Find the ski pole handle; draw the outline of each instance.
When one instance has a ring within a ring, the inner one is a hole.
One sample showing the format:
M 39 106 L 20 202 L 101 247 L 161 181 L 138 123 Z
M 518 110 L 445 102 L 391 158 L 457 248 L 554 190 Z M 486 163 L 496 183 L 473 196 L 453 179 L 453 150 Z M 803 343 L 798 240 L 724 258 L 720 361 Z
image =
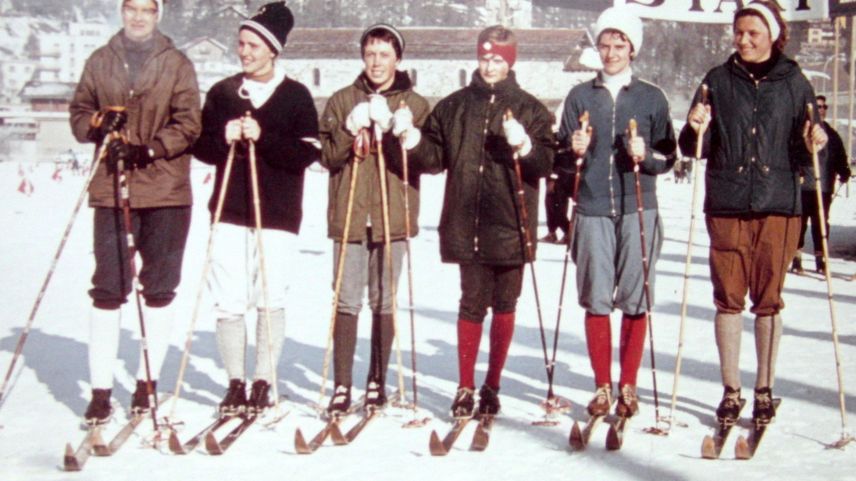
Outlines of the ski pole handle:
M 697 132 L 697 136 L 696 149 L 695 156 L 696 160 L 700 160 L 702 156 L 703 140 L 705 132 L 708 126 L 709 120 L 707 122 L 703 122 Z M 701 96 L 700 101 L 701 105 L 706 106 L 708 103 L 708 97 L 709 91 L 707 85 L 703 83 L 701 86 Z

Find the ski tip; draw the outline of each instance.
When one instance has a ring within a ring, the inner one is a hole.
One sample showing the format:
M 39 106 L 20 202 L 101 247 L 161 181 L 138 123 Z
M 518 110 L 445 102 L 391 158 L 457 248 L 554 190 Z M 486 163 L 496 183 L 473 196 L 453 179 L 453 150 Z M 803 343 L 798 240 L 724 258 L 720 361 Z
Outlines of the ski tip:
M 174 430 L 170 430 L 168 441 L 168 445 L 170 450 L 173 454 L 182 455 L 187 454 L 187 453 Z
M 212 455 L 221 455 L 223 452 L 219 442 L 218 442 L 214 433 L 210 432 L 206 434 L 205 440 L 205 444 L 207 452 Z
M 584 444 L 582 438 L 582 432 L 577 421 L 574 421 L 569 436 L 569 443 L 571 447 L 575 450 L 580 450 L 584 448 Z
M 300 428 L 297 428 L 295 432 L 295 440 L 294 438 L 295 446 L 295 451 L 299 454 L 308 454 L 312 452 L 307 444 Z
M 622 446 L 622 439 L 617 429 L 614 425 L 610 425 L 607 435 L 606 442 L 606 449 L 612 451 L 616 450 L 620 450 Z
M 751 459 L 752 455 L 750 447 L 746 438 L 742 435 L 740 435 L 737 440 L 735 447 L 735 458 L 739 460 L 746 460 Z
M 342 433 L 339 427 L 338 423 L 333 423 L 330 427 L 330 437 L 334 444 L 338 446 L 345 445 L 349 444 L 349 439 L 345 437 Z
M 444 456 L 449 453 L 445 448 L 436 431 L 437 430 L 432 430 L 430 441 L 429 449 L 432 456 Z
M 64 455 L 63 466 L 64 471 L 81 471 L 81 466 L 77 459 L 73 448 L 70 443 L 67 442 Z
M 715 451 L 715 443 L 713 437 L 707 434 L 702 441 L 701 454 L 702 458 L 707 459 L 714 459 L 718 458 Z

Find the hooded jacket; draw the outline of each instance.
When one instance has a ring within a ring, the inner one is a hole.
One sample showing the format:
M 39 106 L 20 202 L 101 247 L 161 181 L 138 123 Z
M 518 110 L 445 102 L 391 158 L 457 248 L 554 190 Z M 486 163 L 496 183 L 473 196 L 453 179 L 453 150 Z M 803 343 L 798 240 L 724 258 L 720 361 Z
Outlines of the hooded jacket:
M 87 142 L 91 119 L 94 114 L 111 106 L 123 106 L 127 108 L 128 120 L 124 130 L 130 144 L 145 145 L 156 152 L 155 161 L 145 168 L 132 171 L 129 176 L 130 203 L 132 208 L 144 208 L 192 205 L 189 149 L 201 132 L 200 96 L 193 64 L 173 44 L 169 38 L 155 30 L 153 39 L 154 46 L 140 73 L 136 84 L 131 85 L 128 74 L 126 55 L 121 31 L 114 35 L 106 45 L 96 50 L 88 59 L 70 105 L 70 121 L 73 134 L 79 142 Z M 89 188 L 89 205 L 95 207 L 112 207 L 116 205 L 114 177 L 108 170 L 105 162 L 101 162 Z
M 814 122 L 819 122 L 813 89 L 796 62 L 781 54 L 766 77 L 756 79 L 739 61 L 737 52 L 723 64 L 709 71 L 702 82 L 708 86 L 712 119 L 704 137 L 703 156 L 708 159 L 705 176 L 706 188 L 704 211 L 707 215 L 724 216 L 754 214 L 774 214 L 792 216 L 801 215 L 800 184 L 800 170 L 811 166 L 811 157 L 805 145 L 803 131 L 807 116 L 807 104 L 814 105 Z M 681 132 L 680 145 L 683 152 L 694 152 L 697 136 L 688 123 Z M 692 105 L 700 101 L 700 91 L 696 92 Z M 825 149 L 818 154 L 825 156 Z
M 502 126 L 503 116 L 508 109 L 523 126 L 532 141 L 532 149 L 526 156 L 519 159 L 523 184 L 523 194 L 529 222 L 527 226 L 534 258 L 539 201 L 539 180 L 551 173 L 553 161 L 553 140 L 551 115 L 541 102 L 520 88 L 512 70 L 505 80 L 492 85 L 486 83 L 476 70 L 469 85 L 441 100 L 435 107 L 422 130 L 422 140 L 413 153 L 413 158 L 423 171 L 430 173 L 446 172 L 445 194 L 439 227 L 441 257 L 444 262 L 464 264 L 521 265 L 529 261 L 522 233 L 522 219 L 512 150 L 505 139 Z
M 353 108 L 360 102 L 367 102 L 374 91 L 362 72 L 351 85 L 336 92 L 328 101 L 321 119 L 319 134 L 322 146 L 321 164 L 330 171 L 328 194 L 328 238 L 340 241 L 346 237 L 348 242 L 380 242 L 384 241 L 381 191 L 379 177 L 377 151 L 375 147 L 359 164 L 349 232 L 345 237 L 344 231 L 351 180 L 354 164 L 354 137 L 346 128 L 346 119 Z M 386 165 L 389 201 L 390 236 L 392 240 L 404 239 L 406 234 L 405 215 L 405 189 L 401 165 L 401 144 L 391 131 L 383 134 L 381 147 Z M 412 84 L 406 72 L 396 71 L 392 86 L 382 93 L 393 113 L 403 101 L 412 111 L 415 127 L 421 126 L 430 111 L 426 100 L 412 90 Z M 419 177 L 415 172 L 408 168 L 409 184 L 407 189 L 410 217 L 410 236 L 418 234 L 419 188 Z M 368 225 L 373 226 L 371 239 L 366 239 Z

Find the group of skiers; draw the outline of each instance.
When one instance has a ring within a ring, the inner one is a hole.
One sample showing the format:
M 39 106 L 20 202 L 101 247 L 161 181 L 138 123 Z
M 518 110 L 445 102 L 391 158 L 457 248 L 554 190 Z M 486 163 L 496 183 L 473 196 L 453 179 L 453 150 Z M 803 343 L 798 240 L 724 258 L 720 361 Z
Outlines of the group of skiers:
M 775 415 L 771 401 L 776 353 L 782 329 L 782 287 L 800 235 L 800 177 L 810 165 L 812 148 L 825 158 L 826 132 L 806 108 L 817 105 L 813 91 L 796 63 L 783 54 L 789 31 L 774 3 L 764 0 L 748 3 L 733 16 L 734 54 L 706 75 L 678 140 L 675 136 L 667 97 L 660 88 L 637 77 L 631 65 L 643 47 L 643 22 L 620 6 L 606 9 L 597 20 L 594 37 L 603 66 L 594 79 L 575 86 L 566 97 L 557 136 L 549 110 L 516 81 L 517 38 L 501 25 L 484 29 L 476 41 L 477 66 L 469 85 L 444 98 L 432 109 L 399 66 L 405 53 L 405 39 L 395 27 L 381 23 L 368 27 L 359 40 L 364 67 L 352 84 L 333 94 L 319 119 L 308 88 L 288 77 L 277 61 L 295 21 L 284 1 L 267 4 L 238 27 L 238 52 L 243 72 L 220 81 L 209 90 L 202 109 L 193 66 L 157 28 L 164 6 L 161 0 L 120 0 L 123 29 L 89 58 L 71 105 L 71 126 L 79 142 L 94 141 L 105 154 L 90 186 L 90 205 L 95 208 L 93 299 L 90 322 L 89 358 L 92 399 L 84 418 L 94 425 L 110 418 L 114 360 L 118 350 L 120 308 L 133 289 L 139 289 L 147 343 L 131 405 L 135 412 L 147 411 L 165 354 L 190 220 L 190 155 L 216 167 L 216 180 L 209 207 L 218 227 L 208 283 L 215 304 L 217 345 L 230 381 L 221 413 L 259 412 L 271 405 L 270 393 L 284 338 L 286 292 L 295 275 L 296 238 L 301 224 L 304 170 L 317 159 L 329 172 L 327 234 L 333 240 L 335 312 L 331 315 L 335 388 L 326 411 L 336 417 L 352 408 L 352 374 L 359 316 L 367 287 L 372 319 L 370 360 L 364 402 L 367 409 L 386 405 L 386 375 L 395 327 L 396 292 L 408 237 L 418 234 L 419 175 L 445 173 L 445 194 L 439 226 L 441 260 L 459 265 L 461 293 L 457 325 L 459 379 L 451 410 L 455 418 L 498 413 L 502 370 L 511 344 L 526 262 L 534 262 L 540 180 L 552 173 L 556 146 L 570 151 L 580 167 L 563 179 L 579 181 L 567 230 L 596 391 L 587 412 L 631 417 L 638 412 L 637 381 L 653 300 L 656 265 L 663 241 L 655 178 L 673 168 L 678 150 L 693 152 L 700 141 L 707 159 L 705 213 L 710 240 L 710 269 L 716 309 L 715 332 L 725 393 L 716 413 L 721 422 L 735 422 L 742 402 L 738 359 L 746 292 L 751 300 L 758 360 L 753 417 L 765 423 Z M 256 370 L 247 395 L 245 313 L 258 309 Z M 474 370 L 487 311 L 491 310 L 489 369 L 477 393 Z M 619 336 L 620 378 L 613 388 L 611 314 L 616 308 L 622 312 Z M 129 197 L 120 196 L 119 173 L 127 177 Z M 137 276 L 131 255 L 138 250 L 143 264 Z

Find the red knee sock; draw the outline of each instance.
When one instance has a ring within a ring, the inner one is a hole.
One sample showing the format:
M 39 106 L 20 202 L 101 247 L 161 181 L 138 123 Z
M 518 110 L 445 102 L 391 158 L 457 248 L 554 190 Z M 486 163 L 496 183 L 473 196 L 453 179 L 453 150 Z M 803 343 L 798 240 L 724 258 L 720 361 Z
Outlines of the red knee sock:
M 646 338 L 647 320 L 647 313 L 643 313 L 635 315 L 624 314 L 622 318 L 620 345 L 620 353 L 621 373 L 619 385 L 623 386 L 629 384 L 635 386 L 637 381 L 637 375 L 641 362 L 644 351 L 644 343 Z
M 474 376 L 474 371 L 479 349 L 482 332 L 483 323 L 478 323 L 463 319 L 459 319 L 457 325 L 458 344 L 459 386 L 473 388 L 475 387 Z
M 490 331 L 490 343 L 489 364 L 485 383 L 492 388 L 498 390 L 500 386 L 501 374 L 505 363 L 512 339 L 514 330 L 515 312 L 509 312 L 507 313 L 494 313 Z
M 595 375 L 595 384 L 598 386 L 605 384 L 611 384 L 611 332 L 609 315 L 597 315 L 586 311 L 585 322 L 586 340 L 591 364 Z

